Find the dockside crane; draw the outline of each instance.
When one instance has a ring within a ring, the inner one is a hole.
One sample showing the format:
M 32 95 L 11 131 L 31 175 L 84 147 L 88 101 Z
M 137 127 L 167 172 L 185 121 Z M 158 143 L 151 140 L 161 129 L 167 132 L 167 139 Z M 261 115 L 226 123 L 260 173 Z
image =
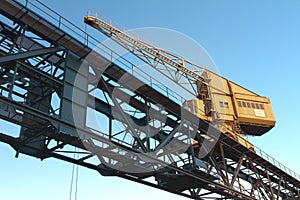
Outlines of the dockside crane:
M 269 99 L 240 86 L 233 82 L 172 53 L 154 46 L 145 42 L 106 20 L 86 15 L 85 22 L 104 33 L 137 57 L 120 55 L 42 3 L 37 0 L 18 1 L 14 0 L 1 1 L 0 14 L 0 47 L 1 53 L 0 60 L 2 75 L 0 79 L 0 118 L 5 123 L 20 128 L 18 136 L 15 131 L 3 129 L 0 134 L 0 142 L 10 145 L 16 152 L 16 156 L 23 154 L 43 160 L 52 158 L 71 163 L 99 172 L 102 176 L 114 176 L 192 199 L 261 199 L 296 199 L 300 197 L 300 176 L 296 173 L 244 139 L 241 135 L 261 136 L 276 124 Z M 177 83 L 175 90 L 167 85 L 171 82 L 166 78 L 161 81 L 148 72 L 149 67 L 144 65 L 135 73 L 138 58 Z M 191 94 L 183 96 L 177 90 L 181 87 Z M 133 191 L 128 191 L 129 196 L 139 195 Z M 119 188 L 111 187 L 112 192 L 118 192 Z M 101 52 L 92 51 L 96 45 Z M 214 145 L 207 149 L 206 142 Z M 192 143 L 193 139 L 198 141 L 198 144 Z M 200 156 L 201 151 L 206 155 Z
M 269 98 L 261 96 L 230 81 L 209 70 L 166 50 L 157 47 L 130 35 L 124 31 L 122 31 L 114 26 L 111 20 L 88 15 L 84 17 L 84 22 L 102 33 L 130 52 L 138 58 L 157 70 L 180 86 L 194 96 L 194 99 L 188 100 L 183 105 L 185 108 L 199 117 L 215 125 L 220 130 L 239 142 L 251 150 L 255 152 L 253 145 L 240 135 L 250 135 L 259 136 L 270 130 L 275 124 L 275 119 Z

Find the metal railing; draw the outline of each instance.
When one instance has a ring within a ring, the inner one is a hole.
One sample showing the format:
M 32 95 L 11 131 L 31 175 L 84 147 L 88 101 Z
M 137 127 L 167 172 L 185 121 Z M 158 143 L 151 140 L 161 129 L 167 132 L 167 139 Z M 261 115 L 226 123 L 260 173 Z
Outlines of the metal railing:
M 113 62 L 120 65 L 126 68 L 128 72 L 137 77 L 143 80 L 148 85 L 154 89 L 161 92 L 178 104 L 181 105 L 187 100 L 181 96 L 167 87 L 163 84 L 147 74 L 143 71 L 137 72 L 137 67 L 132 63 L 108 47 L 104 45 L 98 40 L 93 37 L 79 27 L 68 20 L 38 0 L 20 0 L 18 1 L 31 10 L 38 13 L 40 16 L 45 18 L 54 25 L 59 28 L 71 35 L 79 41 L 87 46 L 92 49 L 95 49 L 99 52 L 101 52 L 101 55 Z M 300 175 L 295 172 L 279 162 L 258 147 L 254 146 L 257 155 L 259 155 L 270 163 L 291 176 L 300 181 Z
M 275 166 L 279 169 L 283 171 L 287 174 L 291 176 L 299 181 L 300 181 L 300 175 L 294 171 L 290 169 L 281 163 L 276 160 L 275 159 L 275 158 L 271 156 L 256 146 L 254 146 L 254 148 L 256 152 L 256 154 L 260 156 L 270 163 Z
M 79 27 L 63 17 L 53 10 L 45 5 L 41 2 L 37 0 L 18 0 L 22 3 L 28 8 L 33 11 L 39 13 L 43 17 L 53 24 L 53 25 L 71 35 L 80 42 L 87 46 L 91 49 L 95 51 L 107 59 L 111 62 L 117 64 L 129 73 L 135 76 L 140 79 L 148 85 L 153 88 L 161 92 L 174 101 L 180 105 L 182 105 L 186 99 L 169 88 L 159 81 L 148 74 L 147 74 L 140 69 L 134 64 L 108 47 L 103 44 L 98 40 L 93 37 Z

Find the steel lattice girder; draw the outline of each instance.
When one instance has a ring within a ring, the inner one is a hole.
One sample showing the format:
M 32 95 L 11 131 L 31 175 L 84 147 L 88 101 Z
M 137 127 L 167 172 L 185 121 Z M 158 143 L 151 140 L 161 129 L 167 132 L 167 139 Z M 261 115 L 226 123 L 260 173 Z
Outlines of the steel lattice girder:
M 86 151 L 86 145 L 92 145 L 86 140 L 80 140 L 78 136 L 66 133 L 58 132 L 57 127 L 62 126 L 66 127 L 70 130 L 77 128 L 74 124 L 62 118 L 69 113 L 62 112 L 59 117 L 50 114 L 45 110 L 40 110 L 36 107 L 31 107 L 25 104 L 21 104 L 11 99 L 1 96 L 1 100 L 2 104 L 8 106 L 18 112 L 12 113 L 7 109 L 2 109 L 1 118 L 20 124 L 25 127 L 30 127 L 30 123 L 27 125 L 23 119 L 25 117 L 29 119 L 33 117 L 38 120 L 39 126 L 31 137 L 23 139 L 19 138 L 13 138 L 2 134 L 0 135 L 1 141 L 8 143 L 18 151 L 32 155 L 41 158 L 53 157 L 85 166 L 99 171 L 104 175 L 114 175 L 125 178 L 185 196 L 198 199 L 215 193 L 227 198 L 253 199 L 254 195 L 258 195 L 254 198 L 266 198 L 262 196 L 267 194 L 269 198 L 274 197 L 275 193 L 283 198 L 299 196 L 299 183 L 285 174 L 281 176 L 278 174 L 278 170 L 265 160 L 256 155 L 234 141 L 222 134 L 218 143 L 219 143 L 207 157 L 202 160 L 208 163 L 207 174 L 214 174 L 214 176 L 220 176 L 219 182 L 203 178 L 192 171 L 170 165 L 166 167 L 167 170 L 157 175 L 157 183 L 148 182 L 142 178 L 152 176 L 153 174 L 138 176 L 137 174 L 119 173 L 115 170 L 98 164 L 88 163 L 87 159 L 93 156 L 92 152 Z M 36 14 L 32 14 L 35 25 L 30 24 L 23 16 L 28 15 L 25 8 L 20 12 L 21 5 L 13 1 L 7 1 L 1 9 L 1 13 L 19 23 L 21 28 L 25 23 L 28 30 L 35 33 L 50 44 L 54 45 L 59 49 L 63 46 L 68 52 L 72 52 L 78 58 L 82 58 L 89 53 L 90 49 L 73 38 L 69 36 L 66 41 L 67 34 L 43 20 Z M 46 80 L 50 85 L 66 85 L 62 78 L 65 74 L 65 62 L 70 62 L 65 59 L 69 56 L 62 56 L 61 61 L 56 63 L 56 68 L 62 70 L 62 76 L 45 75 L 42 69 L 19 61 L 16 64 L 29 70 L 39 73 L 33 74 L 31 78 L 35 78 L 35 85 L 41 83 L 41 88 Z M 192 185 L 190 189 L 191 193 L 189 194 L 175 187 L 177 182 L 171 182 L 173 171 L 179 175 L 176 178 L 183 180 L 187 179 L 187 182 L 198 182 L 199 186 L 209 191 L 202 193 L 196 192 L 197 186 Z M 84 151 L 87 155 L 77 160 L 63 154 L 58 153 L 58 149 L 63 148 L 68 145 L 76 146 Z M 113 108 L 108 102 L 98 99 L 96 108 L 99 112 L 104 113 L 108 118 L 112 120 L 111 112 Z M 115 77 L 116 73 L 122 71 L 118 66 L 114 65 L 108 69 L 104 75 L 113 81 L 118 82 L 118 77 Z M 242 189 L 233 188 L 234 185 L 239 184 L 239 179 L 252 182 L 250 192 L 246 192 Z M 109 90 L 117 90 L 114 86 L 104 82 L 96 86 L 108 95 Z M 140 111 L 148 106 L 144 101 L 135 100 L 136 102 L 130 102 L 133 107 Z M 90 132 L 87 132 L 92 138 L 106 144 L 110 144 L 109 138 L 96 135 Z M 179 105 L 169 103 L 167 108 L 172 115 L 179 116 L 178 111 Z M 200 132 L 205 134 L 207 124 L 201 121 L 199 125 Z M 43 141 L 42 146 L 35 145 L 35 138 L 42 136 Z M 44 29 L 37 29 L 39 23 L 45 22 L 49 26 Z M 127 146 L 120 147 L 125 151 L 136 151 L 136 148 L 131 149 Z M 177 124 L 176 120 L 169 119 L 169 123 L 174 128 Z M 50 142 L 55 140 L 59 143 L 53 146 L 49 146 Z M 136 95 L 143 97 L 139 91 L 133 91 Z M 156 102 L 159 97 L 154 95 L 152 101 Z M 5 9 L 5 5 L 14 5 L 9 9 Z M 162 183 L 163 180 L 170 187 L 165 187 Z M 151 96 L 146 95 L 143 99 L 151 99 Z M 130 85 L 124 85 L 122 86 L 130 90 Z M 2 42 L 9 40 L 10 38 L 2 38 Z M 232 162 L 236 164 L 229 165 L 228 162 Z M 43 95 L 38 92 L 34 95 Z M 12 65 L 12 70 L 17 66 Z M 118 120 L 122 121 L 121 115 Z M 5 83 L 6 79 L 0 83 Z M 28 55 L 32 54 L 29 50 Z M 53 32 L 57 34 L 49 34 Z M 42 64 L 41 60 L 38 64 Z M 90 99 L 95 97 L 87 97 Z M 23 59 L 28 58 L 23 56 Z

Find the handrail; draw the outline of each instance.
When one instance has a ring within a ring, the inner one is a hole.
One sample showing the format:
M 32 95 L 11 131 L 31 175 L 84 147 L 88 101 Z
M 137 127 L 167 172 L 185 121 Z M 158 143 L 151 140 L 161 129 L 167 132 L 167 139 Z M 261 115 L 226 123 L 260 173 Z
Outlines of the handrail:
M 44 14 L 50 22 L 54 23 L 59 28 L 65 31 L 71 31 L 76 35 L 72 35 L 81 42 L 92 49 L 96 48 L 106 55 L 112 61 L 117 63 L 122 64 L 122 66 L 127 68 L 129 73 L 133 73 L 135 65 L 126 59 L 103 44 L 85 31 L 80 28 L 44 4 L 38 0 L 20 0 L 19 2 L 28 8 L 38 12 L 40 14 Z M 140 74 L 135 71 L 134 73 L 144 78 L 147 76 L 149 83 L 148 83 L 152 88 L 163 89 L 169 98 L 176 101 L 176 103 L 182 103 L 178 105 L 183 105 L 185 98 L 184 98 L 175 92 L 165 86 L 154 78 L 144 73 Z M 266 160 L 275 166 L 289 175 L 300 181 L 300 175 L 279 162 L 258 147 L 254 145 L 255 150 L 257 155 L 259 155 Z M 174 93 L 170 97 L 170 91 Z M 119 62 L 121 58 L 123 62 Z M 127 65 L 124 64 L 125 61 Z M 157 81 L 157 83 L 153 82 Z

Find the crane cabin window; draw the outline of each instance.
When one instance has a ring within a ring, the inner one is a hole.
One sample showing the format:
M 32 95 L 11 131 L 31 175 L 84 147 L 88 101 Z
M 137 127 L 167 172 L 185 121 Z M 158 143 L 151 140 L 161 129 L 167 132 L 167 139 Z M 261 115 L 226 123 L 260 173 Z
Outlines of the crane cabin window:
M 249 102 L 247 102 L 247 107 L 250 108 L 251 108 L 251 106 Z
M 241 107 L 242 107 L 242 102 L 240 101 L 238 101 L 238 106 Z
M 246 108 L 246 102 L 242 102 L 244 108 L 245 106 Z
M 226 107 L 224 108 L 229 108 L 229 106 L 228 102 L 226 102 L 220 101 L 219 104 L 220 102 L 220 107 L 222 108 Z
M 220 103 L 220 107 L 223 108 L 224 107 L 224 103 L 222 101 L 218 102 Z
M 257 102 L 255 105 L 256 109 L 259 109 L 259 106 Z
M 264 110 L 264 105 L 262 104 L 260 104 L 260 109 L 263 110 Z
M 228 102 L 224 102 L 224 104 L 225 108 L 229 108 L 229 106 Z

